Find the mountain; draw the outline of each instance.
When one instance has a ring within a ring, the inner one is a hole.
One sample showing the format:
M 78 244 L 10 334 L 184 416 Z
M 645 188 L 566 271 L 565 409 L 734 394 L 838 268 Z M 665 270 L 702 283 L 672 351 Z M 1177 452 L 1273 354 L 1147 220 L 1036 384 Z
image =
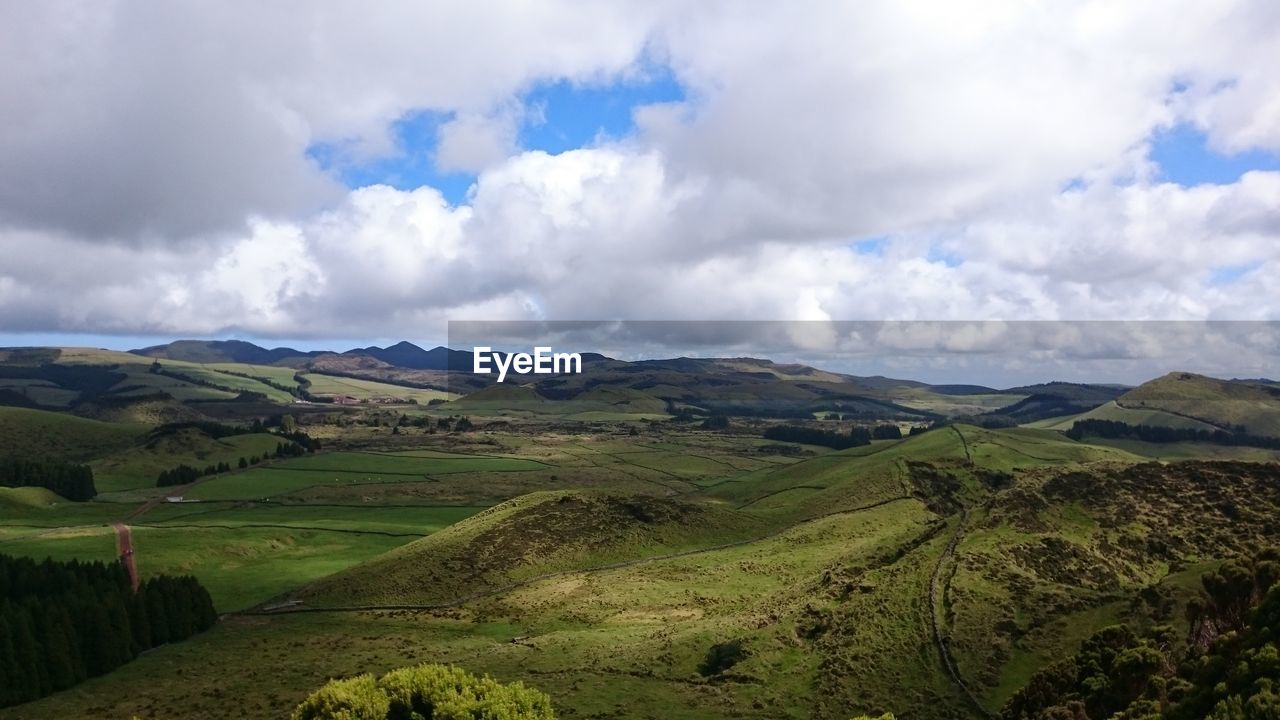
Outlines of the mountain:
M 174 342 L 128 351 L 134 354 L 147 357 L 198 363 L 242 363 L 262 365 L 300 365 L 308 359 L 321 355 L 324 351 L 312 351 L 306 352 L 284 347 L 269 349 L 241 340 L 179 340 Z
M 472 367 L 472 353 L 440 346 L 427 350 L 407 341 L 402 341 L 385 348 L 374 346 L 349 350 L 342 355 L 366 355 L 377 359 L 391 366 L 419 370 L 447 370 L 470 371 Z

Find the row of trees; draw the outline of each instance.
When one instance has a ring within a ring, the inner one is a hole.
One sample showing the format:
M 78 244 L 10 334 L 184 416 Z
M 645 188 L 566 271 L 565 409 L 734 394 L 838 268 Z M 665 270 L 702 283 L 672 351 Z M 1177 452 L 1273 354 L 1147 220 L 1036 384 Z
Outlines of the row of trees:
M 1132 425 L 1119 421 L 1096 419 L 1077 420 L 1065 434 L 1076 441 L 1088 436 L 1112 439 L 1130 439 L 1156 443 L 1197 442 L 1234 446 L 1244 446 L 1271 449 L 1280 449 L 1280 438 L 1248 434 L 1243 427 L 1237 427 L 1234 432 L 1218 429 L 1175 428 L 1162 426 Z
M 184 485 L 206 476 L 230 472 L 232 468 L 228 462 L 220 462 L 199 468 L 184 464 L 179 465 L 171 469 L 159 472 L 156 487 L 164 487 Z M 293 441 L 278 443 L 274 451 L 269 451 L 260 456 L 256 455 L 238 458 L 237 468 L 245 469 L 267 459 L 297 457 L 313 451 Z M 295 433 L 308 440 L 312 440 L 303 433 Z M 318 447 L 317 441 L 313 444 Z
M 901 430 L 896 424 L 883 424 L 869 428 L 855 425 L 848 433 L 798 425 L 774 425 L 765 430 L 763 437 L 769 440 L 817 445 L 839 449 L 843 449 L 870 444 L 873 439 L 899 439 L 903 437 Z
M 797 425 L 774 425 L 765 430 L 763 437 L 772 441 L 791 442 L 823 446 L 838 449 L 843 449 L 870 444 L 872 437 L 872 431 L 862 426 L 853 427 L 848 433 Z
M 37 561 L 0 554 L 0 678 L 0 707 L 34 700 L 112 670 L 132 660 L 140 652 L 165 643 L 178 641 L 211 627 L 218 619 L 208 592 L 192 577 L 157 576 L 146 581 L 133 593 L 128 572 L 121 563 Z
M 1145 634 L 1123 625 L 1103 629 L 1083 643 L 1078 653 L 1041 669 L 1004 707 L 999 717 L 1008 720 L 1039 718 L 1124 718 L 1128 720 L 1269 720 L 1280 716 L 1280 656 L 1276 653 L 1280 638 L 1280 551 L 1270 550 L 1229 562 L 1202 577 L 1200 596 L 1187 607 L 1189 626 L 1180 643 L 1179 632 L 1170 626 L 1160 626 Z
M 41 487 L 46 488 L 72 501 L 85 501 L 91 499 L 97 494 L 92 469 L 88 466 L 47 459 L 0 458 L 0 486 L 11 487 Z

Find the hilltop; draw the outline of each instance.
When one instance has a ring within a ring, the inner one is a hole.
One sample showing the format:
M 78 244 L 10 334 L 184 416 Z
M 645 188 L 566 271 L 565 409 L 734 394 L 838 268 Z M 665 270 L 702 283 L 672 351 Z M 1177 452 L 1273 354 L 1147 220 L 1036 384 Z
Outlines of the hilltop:
M 1242 426 L 1251 434 L 1275 437 L 1280 436 L 1280 387 L 1248 381 L 1229 381 L 1178 371 L 1147 382 L 1117 398 L 1116 403 L 1119 407 L 1132 410 L 1153 410 L 1228 430 Z

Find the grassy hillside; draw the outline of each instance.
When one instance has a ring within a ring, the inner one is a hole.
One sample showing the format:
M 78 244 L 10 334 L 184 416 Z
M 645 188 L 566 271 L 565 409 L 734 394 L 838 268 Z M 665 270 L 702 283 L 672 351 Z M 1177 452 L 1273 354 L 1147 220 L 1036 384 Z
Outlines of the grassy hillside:
M 909 496 L 916 492 L 909 481 L 909 462 L 933 462 L 961 466 L 971 463 L 982 469 L 1004 472 L 1039 466 L 1109 461 L 1134 462 L 1143 459 L 1119 449 L 1071 441 L 1056 433 L 1023 429 L 986 430 L 970 426 L 951 426 L 898 441 L 885 441 L 862 447 L 826 454 L 787 466 L 729 479 L 707 491 L 710 496 L 726 499 L 751 510 L 809 514 L 860 507 L 898 497 Z
M 723 508 L 649 496 L 627 496 L 581 491 L 533 493 L 490 509 L 441 532 L 346 572 L 317 583 L 297 594 L 310 606 L 403 603 L 443 603 L 549 572 L 610 563 L 745 539 L 763 530 L 761 521 Z
M 307 390 L 314 395 L 346 395 L 360 400 L 381 399 L 394 399 L 411 400 L 424 406 L 433 400 L 447 400 L 456 396 L 439 390 L 407 387 L 363 379 L 325 375 L 318 373 L 307 373 L 304 377 L 309 383 Z
M 259 457 L 274 451 L 281 440 L 276 436 L 264 433 L 239 435 L 215 439 L 195 429 L 185 429 L 173 434 L 167 434 L 147 440 L 138 446 L 119 451 L 91 463 L 99 491 L 104 492 L 155 487 L 159 473 L 183 464 L 199 468 L 226 462 L 234 468 L 240 458 Z
M 1214 430 L 1215 426 L 1203 421 L 1153 408 L 1136 408 L 1122 407 L 1115 401 L 1111 401 L 1092 410 L 1082 413 L 1030 423 L 1028 427 L 1050 430 L 1064 431 L 1070 429 L 1076 421 L 1092 419 L 1124 422 L 1130 425 L 1145 425 L 1176 428 Z
M 16 488 L 0 487 L 0 507 L 7 511 L 49 508 L 60 503 L 68 502 L 64 498 L 45 488 L 37 487 L 22 487 Z
M 1140 410 L 1157 410 L 1228 429 L 1242 424 L 1250 434 L 1276 437 L 1280 437 L 1280 389 L 1275 386 L 1223 380 L 1187 373 L 1173 373 L 1146 383 L 1126 393 L 1117 399 L 1117 404 L 1124 408 Z
M 109 423 L 53 412 L 11 407 L 0 407 L 0 456 L 15 455 L 51 456 L 74 461 L 84 461 L 128 447 L 138 440 L 147 430 L 144 426 Z

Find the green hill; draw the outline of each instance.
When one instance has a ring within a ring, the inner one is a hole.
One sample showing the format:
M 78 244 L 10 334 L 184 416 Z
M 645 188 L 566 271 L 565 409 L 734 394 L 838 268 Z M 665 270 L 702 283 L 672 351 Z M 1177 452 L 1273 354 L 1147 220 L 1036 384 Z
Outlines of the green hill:
M 37 508 L 47 508 L 56 504 L 69 502 L 52 491 L 41 487 L 22 487 L 16 488 L 0 487 L 0 507 L 9 510 L 27 510 Z
M 275 450 L 281 438 L 265 433 L 237 435 L 215 439 L 193 427 L 149 439 L 138 446 L 125 449 L 92 462 L 98 491 L 102 492 L 155 487 L 159 473 L 182 464 L 200 468 L 225 462 L 235 467 L 241 457 L 261 456 Z
M 1228 381 L 1179 371 L 1145 383 L 1117 398 L 1116 403 L 1123 408 L 1137 410 L 1155 410 L 1229 430 L 1241 425 L 1252 435 L 1280 437 L 1280 387 L 1243 381 Z
M 27 455 L 50 456 L 73 461 L 86 461 L 131 446 L 146 432 L 145 426 L 110 423 L 73 416 L 68 414 L 14 407 L 0 407 L 0 455 Z
M 757 519 L 720 507 L 642 495 L 620 495 L 583 491 L 536 492 L 498 505 L 435 534 L 316 583 L 296 595 L 309 606 L 446 603 L 550 572 L 618 562 L 745 539 L 762 532 L 764 525 Z
M 1061 431 L 1068 430 L 1078 420 L 1094 419 L 1123 422 L 1130 425 L 1144 425 L 1177 428 L 1211 430 L 1218 429 L 1214 425 L 1203 421 L 1153 408 L 1134 408 L 1122 407 L 1115 401 L 1110 401 L 1090 411 L 1063 417 L 1053 418 L 1030 424 L 1029 427 Z
M 938 429 L 898 441 L 887 441 L 819 456 L 776 469 L 758 472 L 722 483 L 707 492 L 712 496 L 728 500 L 755 511 L 775 510 L 804 516 L 865 506 L 917 493 L 910 480 L 911 463 L 936 463 L 957 467 L 972 466 L 985 471 L 1002 472 L 1052 465 L 1092 463 L 1104 461 L 1137 462 L 1143 458 L 1118 449 L 1071 441 L 1057 433 L 1017 428 L 995 430 L 959 425 Z

